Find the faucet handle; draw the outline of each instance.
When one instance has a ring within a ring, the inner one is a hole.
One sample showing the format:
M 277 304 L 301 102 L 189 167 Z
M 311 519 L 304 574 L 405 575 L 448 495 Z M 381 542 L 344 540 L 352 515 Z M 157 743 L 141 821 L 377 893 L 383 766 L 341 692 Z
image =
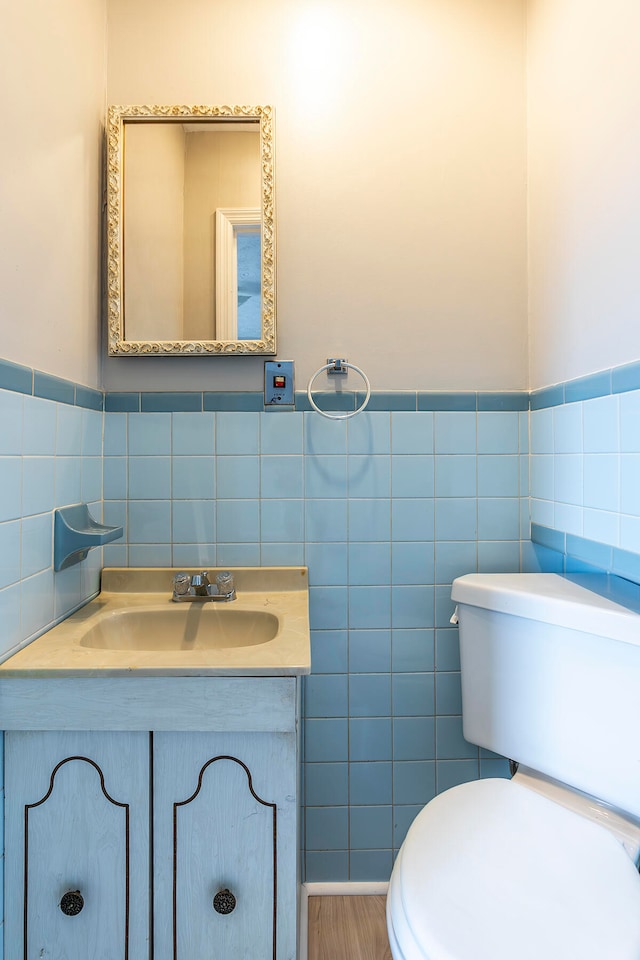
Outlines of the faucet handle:
M 220 571 L 216 577 L 216 584 L 219 594 L 228 595 L 233 594 L 235 587 L 233 573 L 229 571 Z
M 178 596 L 182 596 L 187 594 L 191 585 L 191 577 L 185 571 L 180 571 L 173 576 L 173 586 L 174 594 Z

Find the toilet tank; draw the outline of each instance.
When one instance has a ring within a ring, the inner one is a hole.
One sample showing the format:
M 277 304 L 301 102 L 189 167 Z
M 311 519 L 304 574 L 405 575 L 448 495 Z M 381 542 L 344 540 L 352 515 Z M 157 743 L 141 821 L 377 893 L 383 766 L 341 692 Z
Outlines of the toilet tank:
M 454 580 L 451 593 L 458 609 L 462 680 L 463 729 L 466 740 L 501 754 L 640 817 L 640 613 L 640 587 L 614 578 L 594 575 L 571 578 L 553 574 L 472 574 Z

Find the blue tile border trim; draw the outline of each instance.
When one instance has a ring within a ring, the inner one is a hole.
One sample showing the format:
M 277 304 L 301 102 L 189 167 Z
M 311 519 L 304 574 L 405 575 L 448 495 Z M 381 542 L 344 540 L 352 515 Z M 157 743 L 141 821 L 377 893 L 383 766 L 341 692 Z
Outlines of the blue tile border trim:
M 561 405 L 565 402 L 565 389 L 563 384 L 545 388 L 531 392 L 530 397 L 530 409 L 534 410 Z
M 366 410 L 371 411 L 416 411 L 417 407 L 416 396 L 416 392 L 412 391 L 402 392 L 384 392 L 372 392 Z M 355 394 L 355 402 L 357 406 L 361 406 L 364 401 L 366 393 L 360 391 Z
M 33 396 L 73 405 L 75 402 L 75 387 L 72 382 L 59 378 L 34 370 L 33 385 Z
M 559 384 L 530 392 L 530 409 L 534 410 L 616 394 L 640 389 L 640 360 L 627 364 L 611 368 Z
M 108 412 L 210 412 L 261 412 L 266 410 L 262 391 L 194 392 L 106 392 L 104 409 Z M 370 412 L 445 411 L 526 411 L 530 408 L 527 392 L 473 392 L 453 393 L 406 391 L 373 391 L 366 409 Z M 365 395 L 359 391 L 341 393 L 320 391 L 313 396 L 321 410 L 350 412 L 362 404 Z M 286 407 L 282 411 L 294 409 L 300 412 L 312 411 L 306 391 L 296 391 L 294 408 Z
M 98 411 L 102 411 L 104 407 L 104 393 L 81 385 L 76 385 L 75 392 L 75 405 Z
M 532 522 L 531 527 L 531 540 L 539 545 L 564 553 L 566 546 L 566 535 L 563 533 L 554 529 L 545 527 L 536 523 Z
M 614 394 L 633 390 L 640 389 L 640 361 L 635 362 L 618 367 L 612 369 L 612 391 Z
M 612 569 L 612 547 L 605 544 L 589 540 L 579 536 L 566 534 L 566 551 L 567 557 L 572 557 L 590 565 L 610 572 Z
M 128 392 L 118 393 L 109 392 L 105 394 L 105 406 L 104 408 L 106 412 L 119 412 L 123 413 L 140 411 L 140 394 Z
M 565 384 L 565 403 L 581 401 L 607 395 L 611 393 L 611 369 L 570 381 Z
M 478 393 L 478 402 L 477 407 L 478 411 L 528 411 L 530 406 L 529 393 L 524 392 L 492 393 Z
M 7 390 L 71 405 L 102 411 L 104 406 L 104 392 L 7 360 L 0 359 L 0 389 Z
M 33 392 L 33 369 L 4 360 L 0 360 L 0 388 L 31 395 Z
M 477 408 L 477 400 L 478 394 L 474 392 L 446 393 L 434 393 L 418 392 L 418 410 L 423 411 L 475 411 Z
M 140 412 L 203 412 L 203 396 L 201 392 L 160 392 L 158 393 L 140 393 Z
M 640 555 L 618 548 L 613 548 L 612 572 L 617 575 L 633 582 L 640 584 Z
M 204 411 L 220 412 L 224 411 L 239 412 L 249 412 L 262 411 L 264 406 L 264 393 L 260 392 L 204 392 L 203 397 L 203 407 Z
M 0 358 L 0 388 L 91 409 L 112 412 L 139 412 L 260 411 L 265 410 L 262 391 L 111 391 L 103 392 Z M 640 360 L 530 392 L 524 391 L 373 391 L 367 408 L 370 411 L 514 411 L 536 410 L 640 389 Z M 322 392 L 317 393 L 318 404 L 329 411 L 349 411 L 361 404 L 364 396 L 362 390 L 344 393 Z M 312 410 L 305 391 L 295 393 L 295 409 L 300 411 Z
M 349 412 L 355 410 L 357 393 L 350 391 L 341 392 L 337 391 L 320 391 L 314 391 L 314 400 L 320 409 L 330 412 Z M 296 391 L 295 396 L 295 411 L 309 412 L 313 409 L 309 401 L 306 391 Z
M 563 566 L 565 573 L 593 571 L 604 572 L 618 576 L 633 583 L 640 584 L 640 555 L 632 552 L 546 527 L 536 523 L 531 524 L 531 541 L 535 544 L 555 551 L 564 555 Z

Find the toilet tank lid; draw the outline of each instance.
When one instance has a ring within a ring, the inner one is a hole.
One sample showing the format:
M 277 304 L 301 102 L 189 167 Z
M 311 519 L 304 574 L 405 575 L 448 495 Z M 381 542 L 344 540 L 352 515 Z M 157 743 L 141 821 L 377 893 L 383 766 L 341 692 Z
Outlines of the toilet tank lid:
M 556 574 L 514 574 L 469 574 L 453 580 L 451 597 L 457 604 L 473 606 L 613 639 L 640 647 L 640 587 L 606 575 L 563 576 Z

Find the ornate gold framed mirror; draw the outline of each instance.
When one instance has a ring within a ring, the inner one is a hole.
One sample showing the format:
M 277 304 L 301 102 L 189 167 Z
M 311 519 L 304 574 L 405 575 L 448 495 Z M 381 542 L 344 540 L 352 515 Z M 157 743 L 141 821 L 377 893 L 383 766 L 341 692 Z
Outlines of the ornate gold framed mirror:
M 109 356 L 180 355 L 268 355 L 276 353 L 275 274 L 275 220 L 273 110 L 270 106 L 221 106 L 183 105 L 121 106 L 110 106 L 107 121 L 107 266 L 108 352 Z

